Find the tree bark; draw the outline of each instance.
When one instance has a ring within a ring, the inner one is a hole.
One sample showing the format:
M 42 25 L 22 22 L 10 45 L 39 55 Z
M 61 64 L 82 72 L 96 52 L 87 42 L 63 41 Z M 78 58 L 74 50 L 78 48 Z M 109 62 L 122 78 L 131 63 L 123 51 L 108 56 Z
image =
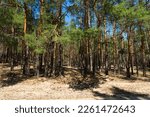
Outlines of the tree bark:
M 117 52 L 117 44 L 115 35 L 116 29 L 116 22 L 114 20 L 113 25 L 113 60 L 114 74 L 116 75 L 117 70 L 116 66 L 117 68 L 117 62 L 118 64 L 117 59 L 117 55 L 118 57 Z
M 28 44 L 26 40 L 23 40 L 22 42 L 23 46 L 22 50 L 23 48 L 23 74 L 25 75 L 29 75 L 30 73 L 29 68 L 30 70 L 29 61 L 29 49 Z M 27 6 L 25 2 L 24 3 L 24 37 L 27 31 Z
M 104 19 L 104 35 L 105 49 L 105 57 L 104 55 L 105 59 L 104 57 L 105 61 L 105 75 L 109 75 L 109 71 L 108 66 L 109 68 L 108 63 L 108 42 L 106 29 L 107 25 L 106 27 L 106 16 Z
M 145 42 L 145 37 L 141 27 L 140 26 L 141 39 L 141 48 L 142 62 L 142 66 L 143 72 L 143 76 L 146 77 L 146 67 L 145 64 L 146 66 L 146 62 L 145 49 L 145 45 L 146 47 Z

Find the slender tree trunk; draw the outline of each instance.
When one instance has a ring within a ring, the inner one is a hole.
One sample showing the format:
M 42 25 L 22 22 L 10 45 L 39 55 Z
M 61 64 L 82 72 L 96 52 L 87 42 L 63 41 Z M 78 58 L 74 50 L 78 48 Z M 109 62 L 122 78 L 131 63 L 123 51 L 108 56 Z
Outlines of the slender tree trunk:
M 105 75 L 109 75 L 108 68 L 109 67 L 108 64 L 108 42 L 106 28 L 106 16 L 104 19 L 104 35 L 105 49 Z
M 39 69 L 39 54 L 36 53 L 35 56 L 35 76 L 38 78 L 40 74 Z
M 125 56 L 124 58 L 125 52 L 125 47 L 123 37 L 121 37 L 121 53 L 120 51 L 121 60 L 119 64 L 120 65 L 121 63 L 121 69 L 119 66 L 119 74 L 121 71 L 122 68 L 123 70 L 125 63 Z
M 11 71 L 15 70 L 14 69 L 14 57 L 13 52 L 14 54 L 14 49 L 13 45 L 11 45 L 11 49 L 10 52 L 11 50 L 10 54 L 11 60 L 10 59 Z M 15 35 L 15 31 L 13 25 L 12 28 L 12 36 L 15 36 L 14 33 Z
M 61 44 L 59 46 L 59 75 L 64 75 L 63 64 L 63 48 Z
M 93 44 L 94 46 L 93 51 L 92 55 L 93 53 L 93 57 L 92 60 L 93 60 L 92 64 L 93 74 L 93 78 L 96 78 L 96 74 L 97 62 L 96 63 L 98 52 L 97 53 L 98 49 L 95 45 L 97 45 L 97 41 L 94 40 Z
M 149 39 L 150 35 L 150 31 L 148 30 L 146 30 L 146 45 L 148 53 L 147 58 L 147 67 L 149 67 L 150 69 L 150 43 Z
M 10 52 L 10 70 L 13 71 L 14 69 L 13 57 L 13 53 L 14 49 L 13 48 L 11 44 L 11 46 L 10 49 L 11 47 Z
M 89 48 L 90 42 L 88 37 L 85 37 L 84 42 L 83 40 L 83 44 L 84 48 L 83 46 L 84 50 L 84 77 L 88 76 L 87 75 L 87 71 L 88 73 L 90 66 L 89 68 L 90 64 L 90 59 L 89 61 L 90 57 Z M 84 18 L 84 30 L 86 31 L 89 27 L 90 22 L 89 24 L 90 18 L 89 20 L 90 16 L 89 18 L 90 15 L 89 12 L 90 14 L 89 9 L 89 0 L 84 0 L 85 11 Z
M 96 52 L 97 56 L 97 63 L 99 68 L 99 72 L 101 72 L 102 60 L 102 49 L 101 45 L 102 39 L 102 35 L 100 27 L 102 22 L 100 21 L 102 21 L 102 17 L 101 16 L 97 11 L 97 5 L 96 7 L 97 3 L 96 4 L 97 0 L 95 0 L 93 1 L 94 5 L 95 6 L 93 6 L 95 14 L 97 18 L 97 27 L 99 30 L 98 39 L 97 50 L 97 54 Z
M 137 49 L 136 45 L 136 41 L 134 36 L 134 55 L 135 61 L 136 71 L 136 75 L 139 76 L 139 72 L 138 61 L 138 55 L 137 52 L 138 54 L 136 47 Z M 133 33 L 136 35 L 136 32 Z
M 55 65 L 56 67 L 55 62 L 55 57 L 56 43 L 54 42 L 52 42 L 51 47 L 50 51 L 51 50 L 52 50 L 50 54 L 50 60 L 51 58 L 50 63 L 50 75 L 51 77 L 54 73 L 55 75 Z
M 54 62 L 53 67 L 54 65 L 53 71 L 54 75 L 58 74 L 56 73 L 57 71 L 57 44 L 58 43 L 54 42 L 54 51 L 53 55 L 54 59 L 53 57 Z
M 130 78 L 131 76 L 130 68 L 131 66 L 130 67 L 131 63 L 131 39 L 130 34 L 130 30 L 129 28 L 128 35 L 128 48 L 127 59 L 127 63 L 126 67 L 127 71 L 127 78 Z
M 116 29 L 116 22 L 114 20 L 113 25 L 113 47 L 114 45 L 113 50 L 113 62 L 114 72 L 115 76 L 116 74 L 117 69 L 116 71 L 117 67 L 116 69 L 117 65 L 117 62 L 118 64 L 117 59 L 117 44 L 115 35 Z
M 101 66 L 102 60 L 101 62 L 102 57 L 101 53 L 102 55 L 101 44 L 101 30 L 99 29 L 98 42 L 98 48 L 97 49 L 98 53 L 97 51 L 98 57 L 98 62 L 99 70 L 101 70 Z
M 39 57 L 39 71 L 42 71 L 43 69 L 43 54 L 40 54 Z
M 23 62 L 24 60 L 23 64 L 24 62 L 23 67 L 23 74 L 25 75 L 29 75 L 30 74 L 29 71 L 29 49 L 28 44 L 24 39 L 23 41 Z M 27 31 L 27 6 L 25 2 L 24 5 L 24 37 Z
M 44 55 L 44 76 L 47 77 L 48 77 L 48 52 L 46 51 Z
M 131 42 L 131 73 L 133 76 L 134 72 L 134 31 L 133 33 L 132 28 L 130 32 Z
M 145 64 L 146 66 L 146 62 L 145 49 L 145 45 L 146 47 L 145 42 L 145 37 L 143 32 L 140 26 L 141 39 L 141 48 L 142 62 L 142 66 L 143 72 L 143 76 L 146 77 L 146 67 Z

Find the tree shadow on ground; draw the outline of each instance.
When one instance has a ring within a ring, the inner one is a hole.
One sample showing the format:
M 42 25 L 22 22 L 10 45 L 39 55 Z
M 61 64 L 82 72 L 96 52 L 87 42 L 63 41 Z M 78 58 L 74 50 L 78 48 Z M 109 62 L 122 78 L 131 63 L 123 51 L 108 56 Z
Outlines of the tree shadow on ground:
M 0 79 L 0 87 L 5 87 L 15 85 L 19 83 L 29 79 L 33 79 L 35 75 L 35 70 L 31 68 L 30 69 L 30 74 L 26 75 L 23 75 L 22 72 L 21 67 L 17 68 L 14 68 L 11 72 L 10 69 L 10 65 L 8 63 L 4 63 L 1 65 L 3 69 L 1 70 Z M 40 72 L 40 77 L 43 72 L 42 69 Z
M 76 90 L 86 90 L 87 89 L 94 88 L 98 87 L 99 83 L 99 79 L 97 78 L 93 79 L 92 77 L 85 77 L 87 78 L 78 79 L 74 79 L 69 83 L 69 87 Z
M 133 82 L 137 81 L 150 82 L 150 76 L 148 74 L 147 77 L 133 76 L 131 76 L 131 78 L 126 77 L 122 76 L 120 76 L 118 77 L 124 80 L 127 80 Z
M 101 93 L 97 91 L 92 91 L 93 95 L 96 97 L 103 98 L 101 99 L 108 100 L 150 100 L 150 95 L 146 94 L 145 94 L 134 92 L 127 91 L 123 89 L 117 87 L 113 87 L 112 90 L 113 95 L 112 93 L 112 95 L 104 94 L 106 93 Z
M 98 74 L 96 74 L 96 75 L 93 79 L 93 77 L 92 73 L 90 73 L 86 76 L 88 77 L 83 77 L 80 72 L 80 69 L 68 68 L 66 69 L 65 67 L 65 76 L 68 75 L 69 75 L 70 79 L 68 83 L 66 84 L 69 84 L 69 87 L 76 90 L 84 90 L 98 87 L 100 83 L 101 84 L 105 82 L 103 79 L 99 79 L 102 77 Z
M 4 87 L 14 85 L 25 80 L 26 79 L 28 78 L 21 75 L 18 73 L 9 72 L 1 75 L 2 78 L 0 82 L 1 87 Z
M 0 85 L 0 87 L 5 87 L 15 85 L 29 79 L 33 78 L 34 74 L 33 76 L 34 72 L 34 70 L 30 69 L 30 75 L 22 75 L 21 70 L 15 70 L 8 72 L 7 72 L 3 70 L 4 72 L 5 73 L 1 74 Z

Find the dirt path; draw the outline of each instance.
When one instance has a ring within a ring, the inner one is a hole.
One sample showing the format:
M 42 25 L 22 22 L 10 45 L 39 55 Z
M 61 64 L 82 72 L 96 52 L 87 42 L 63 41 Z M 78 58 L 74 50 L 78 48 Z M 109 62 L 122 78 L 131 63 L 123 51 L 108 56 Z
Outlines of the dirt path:
M 33 78 L 24 80 L 13 85 L 6 86 L 0 88 L 0 98 L 1 100 L 6 99 L 14 99 L 12 100 L 21 99 L 28 99 L 26 100 L 33 99 L 45 99 L 43 100 L 50 99 L 150 99 L 150 78 L 142 77 L 135 80 L 128 80 L 114 77 L 110 77 L 111 80 L 108 81 L 103 84 L 99 84 L 97 88 L 93 88 L 85 90 L 75 90 L 69 87 L 69 86 L 70 85 L 63 82 L 60 82 L 67 77 L 63 77 L 58 79 L 50 79 L 42 77 L 38 78 Z M 0 70 L 1 72 L 2 74 L 2 70 Z

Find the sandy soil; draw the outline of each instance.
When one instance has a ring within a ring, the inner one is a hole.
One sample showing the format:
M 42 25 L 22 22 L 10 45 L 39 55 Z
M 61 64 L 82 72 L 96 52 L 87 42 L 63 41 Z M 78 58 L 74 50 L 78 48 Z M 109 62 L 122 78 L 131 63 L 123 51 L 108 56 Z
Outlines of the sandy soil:
M 23 99 L 27 100 L 34 99 L 32 100 L 41 99 L 45 100 L 56 99 L 150 99 L 150 77 L 139 77 L 135 79 L 129 80 L 117 77 L 112 76 L 105 82 L 99 84 L 98 87 L 84 90 L 76 90 L 72 88 L 71 89 L 68 82 L 70 77 L 70 75 L 65 75 L 67 76 L 55 79 L 40 77 L 39 78 L 33 77 L 29 79 L 25 79 L 14 84 L 13 84 L 6 86 L 1 86 L 0 89 L 0 99 L 3 100 L 12 100 Z M 3 79 L 3 75 L 5 71 L 8 71 L 8 68 L 1 65 L 0 68 L 1 80 Z

